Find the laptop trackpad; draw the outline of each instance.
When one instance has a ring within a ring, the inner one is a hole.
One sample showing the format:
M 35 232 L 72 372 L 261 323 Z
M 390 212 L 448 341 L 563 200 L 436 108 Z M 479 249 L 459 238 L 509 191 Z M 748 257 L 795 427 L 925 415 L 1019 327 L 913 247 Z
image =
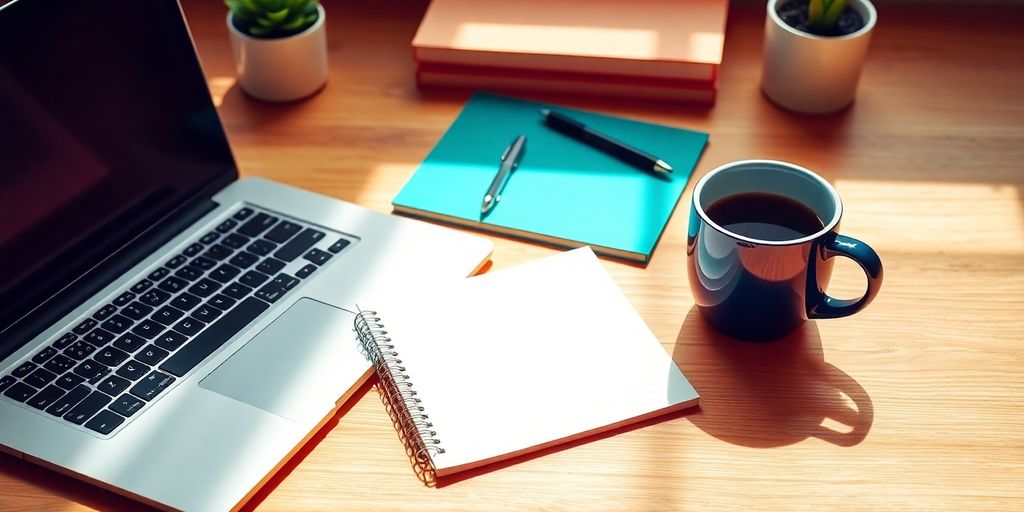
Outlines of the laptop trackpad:
M 344 393 L 357 383 L 370 368 L 370 364 L 361 351 L 353 330 L 354 315 L 330 305 L 303 297 L 199 383 L 200 387 L 224 395 L 286 418 L 298 421 L 321 419 Z

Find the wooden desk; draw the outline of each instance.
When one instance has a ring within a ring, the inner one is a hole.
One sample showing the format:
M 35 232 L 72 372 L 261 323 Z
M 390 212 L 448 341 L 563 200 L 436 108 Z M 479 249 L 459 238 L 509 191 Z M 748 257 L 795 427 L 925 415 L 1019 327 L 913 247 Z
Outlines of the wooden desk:
M 1024 43 L 1019 31 L 1024 16 L 1019 8 L 987 9 L 881 7 L 880 21 L 855 106 L 843 113 L 818 119 L 787 114 L 768 104 L 758 89 L 763 14 L 760 6 L 739 5 L 730 14 L 720 96 L 714 109 L 549 97 L 544 99 L 710 132 L 712 141 L 693 178 L 726 161 L 768 157 L 796 162 L 819 172 L 835 184 L 847 205 L 842 231 L 871 243 L 882 256 L 887 272 L 880 296 L 866 311 L 848 319 L 812 322 L 797 336 L 769 345 L 735 343 L 710 332 L 694 311 L 683 262 L 689 188 L 646 270 L 610 261 L 606 266 L 703 397 L 703 411 L 550 454 L 440 488 L 426 488 L 415 476 L 373 387 L 331 425 L 257 498 L 264 510 L 522 510 L 527 509 L 686 510 L 1007 510 L 1024 508 L 1024 204 Z M 331 71 L 329 86 L 316 97 L 292 105 L 267 105 L 250 100 L 236 87 L 221 4 L 195 0 L 185 5 L 202 59 L 243 174 L 268 177 L 388 212 L 390 200 L 454 118 L 468 94 L 425 94 L 414 88 L 410 42 L 425 2 L 327 2 Z M 138 505 L 108 492 L 0 455 L 0 509 L 139 509 Z M 494 270 L 550 254 L 553 250 L 495 237 Z M 864 278 L 852 263 L 839 261 L 833 282 L 837 296 L 860 293 Z

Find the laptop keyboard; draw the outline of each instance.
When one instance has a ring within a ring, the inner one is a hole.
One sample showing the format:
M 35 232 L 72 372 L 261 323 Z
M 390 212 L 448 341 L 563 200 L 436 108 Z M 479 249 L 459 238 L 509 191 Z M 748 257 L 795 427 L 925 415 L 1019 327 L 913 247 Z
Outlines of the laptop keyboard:
M 105 436 L 111 435 L 156 399 L 274 304 L 351 244 L 352 240 L 278 215 L 244 206 L 226 217 L 214 230 L 200 236 L 178 254 L 140 275 L 139 279 L 56 338 L 0 378 L 0 392 L 5 397 Z

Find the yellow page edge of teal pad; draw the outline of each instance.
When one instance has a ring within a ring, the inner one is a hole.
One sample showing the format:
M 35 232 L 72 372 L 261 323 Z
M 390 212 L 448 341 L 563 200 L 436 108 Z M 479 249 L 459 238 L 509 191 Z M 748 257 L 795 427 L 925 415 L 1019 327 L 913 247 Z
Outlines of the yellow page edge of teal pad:
M 473 95 L 452 125 L 394 199 L 394 205 L 480 222 L 483 230 L 489 225 L 572 240 L 650 256 L 667 223 L 706 144 L 709 135 L 698 132 L 480 92 Z M 546 126 L 539 111 L 546 108 L 569 114 L 597 131 L 658 157 L 675 167 L 672 175 L 658 176 L 636 168 Z M 481 200 L 496 173 L 503 150 L 521 133 L 527 136 L 526 151 L 503 192 L 501 201 L 482 223 L 480 217 Z

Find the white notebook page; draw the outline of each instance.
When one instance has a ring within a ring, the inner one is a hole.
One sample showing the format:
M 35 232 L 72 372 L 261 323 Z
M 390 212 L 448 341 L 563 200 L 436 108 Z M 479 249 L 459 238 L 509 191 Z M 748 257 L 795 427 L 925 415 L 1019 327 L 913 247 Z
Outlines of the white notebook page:
M 696 404 L 699 397 L 587 246 L 501 271 L 455 282 L 449 287 L 365 301 L 360 307 L 377 311 L 430 418 L 444 452 L 431 457 L 439 476 L 517 455 Z

